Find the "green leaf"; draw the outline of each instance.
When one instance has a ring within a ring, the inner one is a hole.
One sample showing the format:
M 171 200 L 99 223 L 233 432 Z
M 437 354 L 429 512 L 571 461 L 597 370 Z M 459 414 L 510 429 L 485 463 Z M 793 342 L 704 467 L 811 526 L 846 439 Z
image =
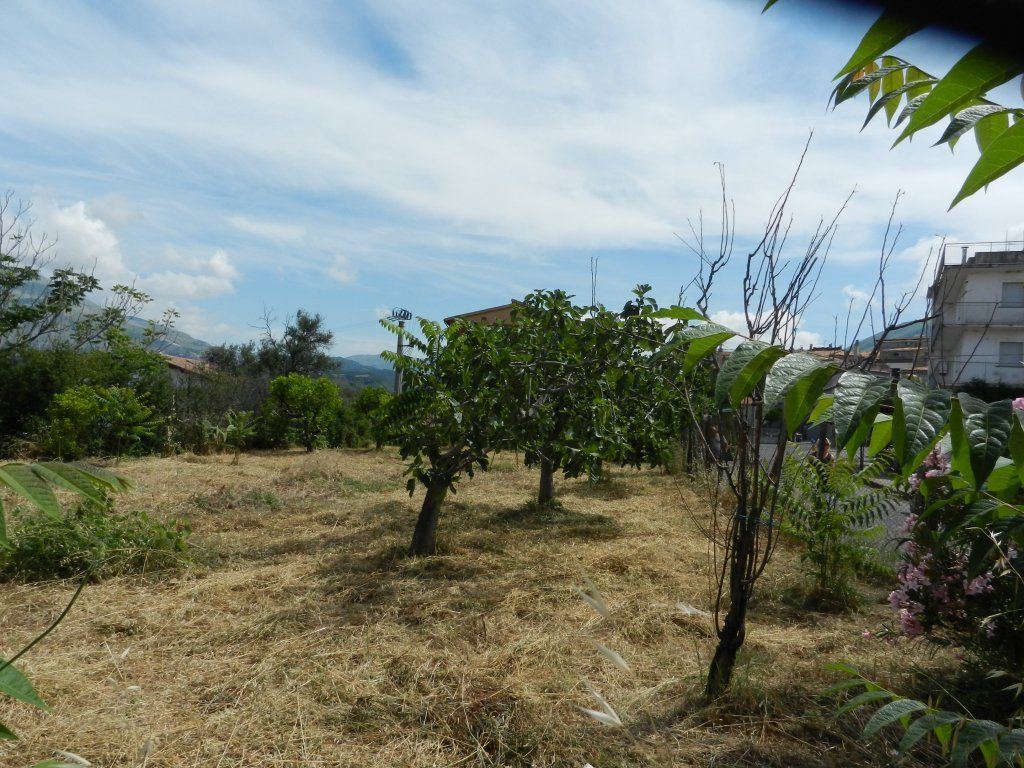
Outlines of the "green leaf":
M 717 377 L 715 391 L 715 403 L 717 408 L 722 408 L 727 402 L 735 409 L 739 408 L 743 400 L 762 379 L 770 366 L 785 353 L 781 347 L 774 346 L 762 341 L 750 340 L 739 345 L 724 363 Z
M 0 740 L 17 740 L 18 736 L 0 721 Z
M 855 77 L 847 78 L 840 82 L 834 89 L 831 96 L 834 106 L 838 105 L 855 97 L 865 90 L 877 85 L 881 88 L 885 88 L 888 83 L 892 82 L 889 78 L 909 66 L 905 61 L 898 64 L 893 64 L 866 71 Z M 902 83 L 902 77 L 898 82 Z
M 1019 478 L 1024 484 L 1024 425 L 1019 417 L 1014 420 L 1011 430 L 1010 438 L 1008 442 L 1010 455 L 1018 471 Z
M 891 416 L 882 414 L 878 414 L 875 418 L 871 434 L 868 451 L 869 457 L 874 457 L 888 446 L 891 441 L 893 432 L 893 420 Z
M 983 104 L 961 110 L 952 118 L 939 140 L 933 146 L 948 142 L 975 128 L 978 124 L 995 115 L 1004 113 L 1008 121 L 1008 113 L 1014 110 L 995 104 Z
M 924 737 L 938 727 L 944 725 L 950 725 L 961 720 L 962 716 L 956 713 L 945 711 L 934 711 L 926 714 L 912 723 L 907 729 L 897 747 L 898 752 L 905 753 Z
M 15 667 L 0 660 L 5 665 L 0 671 L 0 691 L 18 700 L 32 705 L 42 709 L 48 709 L 47 705 L 38 695 L 29 680 Z
M 0 467 L 0 485 L 5 485 L 15 493 L 29 501 L 46 514 L 54 518 L 59 517 L 60 510 L 58 500 L 48 484 L 35 473 L 28 464 L 10 463 Z
M 929 86 L 937 82 L 936 78 L 928 77 L 910 82 L 910 70 L 921 72 L 912 66 L 907 72 L 907 82 L 902 86 L 883 95 L 871 105 L 861 130 L 867 127 L 871 120 L 885 107 L 888 119 L 891 123 L 892 115 L 898 107 L 902 96 L 906 95 L 908 102 L 917 96 L 925 94 L 929 90 Z M 895 105 L 891 114 L 887 106 L 890 102 Z
M 1004 131 L 989 144 L 973 167 L 963 185 L 951 204 L 950 210 L 961 201 L 1024 162 L 1024 120 L 1020 120 Z
M 708 320 L 700 312 L 692 308 L 677 306 L 672 306 L 655 311 L 646 316 L 653 318 L 663 318 L 672 319 L 680 321 L 699 321 L 703 322 Z
M 74 466 L 69 464 L 46 462 L 32 465 L 33 471 L 43 479 L 53 485 L 96 501 L 102 501 L 103 493 L 99 483 Z
M 998 51 L 991 44 L 983 43 L 966 53 L 934 87 L 917 110 L 913 114 L 896 144 L 920 130 L 933 124 L 964 106 L 972 99 L 981 96 L 990 89 L 1003 83 L 1022 71 L 1021 62 Z
M 1012 461 L 1004 457 L 997 460 L 995 467 L 988 477 L 984 488 L 990 493 L 1000 498 L 1008 501 L 1013 499 L 1016 491 L 1021 485 L 1018 469 Z
M 1008 764 L 1014 764 L 1015 760 L 1019 760 L 1021 755 L 1024 755 L 1024 729 L 1017 728 L 1012 730 L 1008 733 L 1000 737 L 999 741 L 1000 753 L 1000 757 Z
M 975 490 L 980 490 L 1008 443 L 1014 418 L 1010 400 L 988 404 L 966 393 L 959 393 L 954 401 L 950 424 L 953 452 L 953 468 L 962 474 Z
M 834 397 L 832 415 L 836 433 L 836 454 L 849 446 L 851 450 L 855 449 L 867 436 L 881 402 L 889 392 L 890 384 L 887 379 L 862 373 L 847 371 L 840 378 Z
M 898 89 L 904 85 L 904 73 L 902 68 L 887 74 L 883 79 L 882 84 L 882 92 L 889 93 Z M 885 108 L 887 119 L 890 123 L 899 107 L 899 100 L 891 100 L 886 103 Z
M 979 121 L 976 125 L 974 130 L 976 142 L 980 152 L 984 153 L 991 144 L 1010 127 L 1011 122 L 1010 117 L 1010 113 L 1007 111 L 993 114 Z
M 893 125 L 898 126 L 907 119 L 911 117 L 921 105 L 928 96 L 930 92 L 923 93 L 908 99 L 906 104 Z
M 787 394 L 785 399 L 784 416 L 788 435 L 792 436 L 800 426 L 808 420 L 809 414 L 816 405 L 816 401 L 831 377 L 833 371 L 829 369 L 823 369 L 800 381 Z
M 799 381 L 818 370 L 826 368 L 826 364 L 816 356 L 801 352 L 786 355 L 777 361 L 772 367 L 767 376 L 763 397 L 765 408 L 774 408 L 783 398 L 786 393 Z
M 888 703 L 876 711 L 865 726 L 862 735 L 863 739 L 869 739 L 876 735 L 881 729 L 893 723 L 910 714 L 927 709 L 927 705 L 917 700 L 901 698 Z
M 905 476 L 918 467 L 937 442 L 946 426 L 950 411 L 950 395 L 945 391 L 931 389 L 912 381 L 900 380 L 897 385 L 897 397 L 894 403 L 893 424 L 893 446 L 900 468 Z
M 864 705 L 885 699 L 890 699 L 897 698 L 895 694 L 884 690 L 876 689 L 863 692 L 851 698 L 841 707 L 837 710 L 836 715 L 840 716 L 857 708 Z
M 968 757 L 984 742 L 994 738 L 1007 730 L 1003 725 L 989 720 L 977 720 L 967 719 L 957 733 L 952 751 L 950 755 L 950 764 L 955 767 L 965 765 Z
M 887 10 L 871 26 L 850 58 L 833 79 L 838 79 L 848 73 L 858 71 L 901 41 L 918 31 L 924 26 L 921 22 L 902 19 Z
M 710 354 L 723 343 L 737 334 L 726 327 L 713 323 L 706 323 L 701 325 L 682 329 L 676 335 L 676 340 L 669 347 L 680 345 L 686 345 L 686 351 L 684 357 L 683 372 L 688 373 L 703 359 Z
M 808 417 L 809 424 L 816 426 L 832 418 L 832 410 L 834 403 L 834 395 L 822 395 L 817 401 Z

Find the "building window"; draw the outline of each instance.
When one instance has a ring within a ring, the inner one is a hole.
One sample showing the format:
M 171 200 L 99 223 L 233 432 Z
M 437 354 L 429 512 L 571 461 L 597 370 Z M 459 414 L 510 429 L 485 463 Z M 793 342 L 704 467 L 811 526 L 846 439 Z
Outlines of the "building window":
M 1024 307 L 1024 282 L 1004 282 L 1002 285 L 1002 298 L 1001 305 L 1009 307 Z
M 999 366 L 1010 366 L 1017 367 L 1021 366 L 1024 361 L 1024 342 L 1000 342 L 999 349 Z

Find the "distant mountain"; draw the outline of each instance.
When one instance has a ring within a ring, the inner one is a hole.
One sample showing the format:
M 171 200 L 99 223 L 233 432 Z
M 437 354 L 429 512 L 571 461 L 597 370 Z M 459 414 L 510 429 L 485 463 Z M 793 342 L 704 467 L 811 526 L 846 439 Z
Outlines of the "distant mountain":
M 924 322 L 923 320 L 893 331 L 886 335 L 886 339 L 911 339 L 919 337 L 922 333 Z M 875 334 L 874 336 L 868 337 L 857 342 L 862 350 L 873 348 L 876 340 L 882 334 Z M 927 335 L 927 330 L 924 334 Z
M 392 370 L 363 364 L 360 359 L 374 356 L 366 355 L 357 355 L 349 357 L 336 357 L 330 358 L 340 367 L 330 376 L 342 385 L 346 385 L 354 389 L 361 389 L 367 386 L 380 386 L 390 391 L 393 389 L 394 377 Z
M 350 355 L 344 359 L 354 362 L 366 367 L 383 369 L 389 371 L 393 370 L 392 364 L 378 355 L 368 354 Z
M 204 351 L 210 347 L 209 343 L 195 338 L 184 332 L 173 329 L 152 346 L 153 350 L 160 353 L 175 356 L 195 359 L 200 357 Z M 147 322 L 137 318 L 130 318 L 125 325 L 125 330 L 129 337 L 136 341 L 141 340 L 147 327 Z

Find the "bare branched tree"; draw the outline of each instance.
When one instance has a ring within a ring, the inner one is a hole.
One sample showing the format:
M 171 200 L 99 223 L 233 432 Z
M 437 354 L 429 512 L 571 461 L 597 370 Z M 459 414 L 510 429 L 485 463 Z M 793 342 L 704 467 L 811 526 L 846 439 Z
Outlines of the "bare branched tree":
M 708 673 L 706 695 L 716 699 L 728 686 L 739 650 L 745 640 L 747 612 L 756 582 L 763 573 L 778 544 L 779 523 L 778 487 L 785 451 L 785 432 L 780 430 L 773 440 L 767 433 L 763 388 L 758 386 L 740 408 L 720 410 L 715 427 L 699 417 L 693 418 L 718 466 L 720 481 L 714 485 L 713 515 L 707 530 L 713 575 L 711 597 L 718 643 Z M 809 147 L 809 137 L 791 180 L 772 208 L 760 239 L 747 254 L 742 285 L 747 333 L 755 348 L 759 341 L 792 349 L 800 320 L 817 295 L 816 288 L 842 214 L 851 198 L 847 196 L 833 216 L 821 218 L 802 252 L 789 259 L 784 250 L 794 222 L 786 210 Z M 703 241 L 702 221 L 692 232 L 697 243 L 688 245 L 700 258 L 701 270 L 694 283 L 701 293 L 696 306 L 707 311 L 716 276 L 720 274 L 733 250 L 733 206 L 722 202 L 723 220 L 718 252 L 709 256 Z M 719 507 L 716 495 L 725 489 L 731 499 Z
M 81 348 L 101 341 L 112 331 L 120 328 L 128 318 L 134 316 L 150 300 L 146 294 L 128 285 L 113 285 L 103 305 L 87 306 L 86 297 L 102 288 L 92 269 L 88 271 L 67 267 L 53 267 L 56 257 L 57 239 L 36 231 L 30 205 L 16 199 L 13 192 L 9 191 L 0 196 L 0 355 L 43 344 L 61 344 L 74 348 Z

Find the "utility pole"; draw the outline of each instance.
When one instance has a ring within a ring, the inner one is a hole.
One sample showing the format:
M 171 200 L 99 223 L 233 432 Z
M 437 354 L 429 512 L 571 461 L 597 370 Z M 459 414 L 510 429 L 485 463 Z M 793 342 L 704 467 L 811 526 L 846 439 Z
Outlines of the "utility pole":
M 388 319 L 393 322 L 397 323 L 399 329 L 404 329 L 406 321 L 412 318 L 411 312 L 403 308 L 396 307 L 392 311 Z M 401 366 L 396 364 L 394 372 L 394 389 L 395 395 L 401 394 L 402 388 L 403 374 Z M 404 337 L 400 332 L 397 336 L 397 348 L 396 353 L 399 358 L 403 357 L 404 343 Z

